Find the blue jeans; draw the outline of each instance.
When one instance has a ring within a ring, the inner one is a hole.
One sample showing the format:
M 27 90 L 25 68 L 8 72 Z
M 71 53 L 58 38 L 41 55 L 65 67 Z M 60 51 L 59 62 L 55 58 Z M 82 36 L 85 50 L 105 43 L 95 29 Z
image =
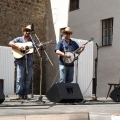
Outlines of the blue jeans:
M 32 76 L 32 74 L 33 66 L 27 66 L 28 73 L 26 73 L 26 66 L 24 65 L 19 65 L 18 63 L 17 68 L 17 72 L 16 87 L 16 94 L 21 96 L 26 95 L 28 95 L 29 91 L 29 87 Z
M 73 81 L 74 70 L 74 66 L 69 66 L 59 65 L 60 75 L 60 77 L 59 82 L 70 83 Z

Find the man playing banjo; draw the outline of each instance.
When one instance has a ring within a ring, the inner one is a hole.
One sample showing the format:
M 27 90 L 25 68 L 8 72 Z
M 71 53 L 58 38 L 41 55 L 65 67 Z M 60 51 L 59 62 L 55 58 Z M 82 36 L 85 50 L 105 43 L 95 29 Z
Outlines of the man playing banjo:
M 63 31 L 62 29 L 62 33 L 64 38 L 61 40 L 60 40 L 56 46 L 55 51 L 57 55 L 58 53 L 59 57 L 59 64 L 60 78 L 59 82 L 70 83 L 73 81 L 74 69 L 74 55 L 71 53 L 74 52 L 76 50 L 78 51 L 75 53 L 79 54 L 84 50 L 85 46 L 86 45 L 82 45 L 82 46 L 79 50 L 79 45 L 74 41 L 70 39 L 70 34 L 71 36 L 73 32 L 71 31 L 70 27 L 66 27 Z

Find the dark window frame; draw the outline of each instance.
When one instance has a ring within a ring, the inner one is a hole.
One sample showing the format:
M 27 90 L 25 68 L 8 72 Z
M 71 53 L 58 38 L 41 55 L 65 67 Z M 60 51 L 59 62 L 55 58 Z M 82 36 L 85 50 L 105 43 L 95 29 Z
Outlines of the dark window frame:
M 113 40 L 113 21 L 114 19 L 113 18 L 109 18 L 109 19 L 102 20 L 102 46 L 112 46 Z M 106 34 L 107 34 L 107 35 L 106 36 Z M 108 40 L 105 40 L 106 39 Z M 111 39 L 112 39 L 112 40 L 111 41 Z
M 80 0 L 70 0 L 70 6 L 69 11 L 72 11 L 80 9 L 79 8 L 79 6 Z M 71 5 L 75 4 L 74 7 Z
M 60 28 L 60 38 L 61 40 L 63 36 L 62 31 L 63 30 L 67 27 L 62 27 L 64 28 Z

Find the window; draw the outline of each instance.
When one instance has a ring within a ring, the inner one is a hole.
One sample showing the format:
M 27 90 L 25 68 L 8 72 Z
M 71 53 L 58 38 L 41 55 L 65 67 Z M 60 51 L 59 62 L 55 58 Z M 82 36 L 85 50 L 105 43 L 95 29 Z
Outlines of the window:
M 70 11 L 76 10 L 79 9 L 79 0 L 70 0 Z
M 113 18 L 109 19 L 107 19 L 102 21 L 102 46 L 107 46 L 112 45 L 113 37 Z

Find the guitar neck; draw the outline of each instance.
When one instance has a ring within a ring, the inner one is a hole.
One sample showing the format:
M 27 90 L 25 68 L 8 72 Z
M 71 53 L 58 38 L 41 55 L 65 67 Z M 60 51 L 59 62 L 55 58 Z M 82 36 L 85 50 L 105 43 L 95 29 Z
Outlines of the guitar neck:
M 42 43 L 42 45 L 49 44 L 55 44 L 55 42 L 56 41 L 52 40 L 44 43 Z M 39 43 L 38 46 L 40 45 Z

